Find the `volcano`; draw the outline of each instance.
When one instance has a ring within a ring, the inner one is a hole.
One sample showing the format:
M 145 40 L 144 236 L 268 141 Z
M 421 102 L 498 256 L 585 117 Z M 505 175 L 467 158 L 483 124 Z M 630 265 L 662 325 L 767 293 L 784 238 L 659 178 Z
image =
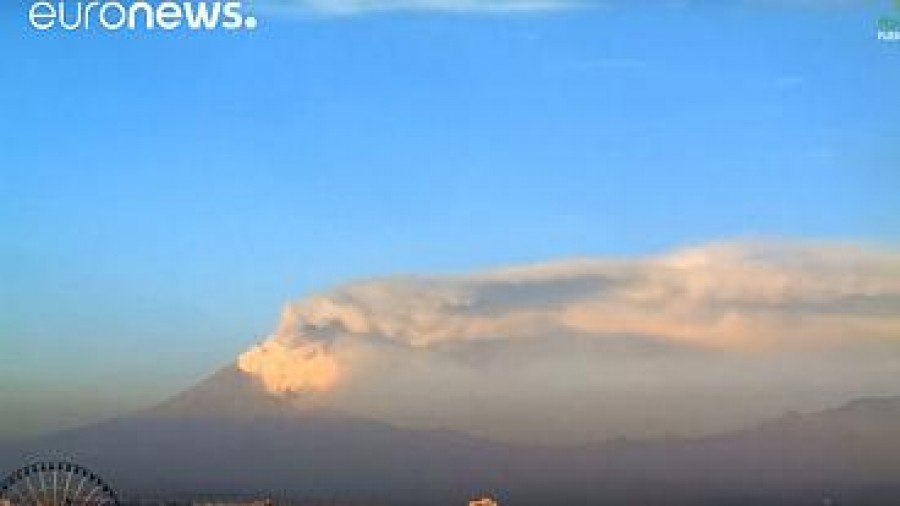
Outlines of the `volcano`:
M 322 406 L 310 405 L 297 396 L 275 396 L 235 367 L 227 367 L 197 386 L 152 409 L 85 428 L 61 432 L 0 450 L 0 462 L 9 467 L 37 456 L 58 456 L 89 464 L 133 496 L 247 495 L 251 494 L 338 499 L 392 500 L 396 497 L 426 498 L 439 503 L 459 502 L 469 495 L 470 487 L 498 479 L 492 472 L 519 458 L 517 448 L 447 431 L 421 431 L 400 429 L 384 423 L 356 418 Z
M 276 396 L 236 367 L 226 367 L 201 384 L 152 409 L 88 427 L 53 434 L 0 449 L 0 462 L 9 469 L 37 456 L 58 456 L 82 462 L 98 470 L 128 497 L 189 497 L 219 495 L 306 498 L 353 504 L 465 504 L 465 499 L 489 492 L 513 504 L 629 504 L 751 504 L 763 499 L 769 504 L 818 504 L 824 496 L 852 499 L 858 504 L 885 504 L 900 497 L 900 398 L 861 399 L 832 410 L 809 414 L 791 414 L 748 430 L 701 438 L 675 438 L 640 441 L 619 440 L 571 447 L 541 447 L 500 443 L 451 431 L 413 430 L 348 415 L 308 401 L 301 396 Z
M 900 503 L 900 397 L 852 398 L 874 394 L 896 394 L 899 263 L 895 253 L 800 244 L 715 244 L 646 259 L 564 261 L 461 276 L 397 277 L 359 282 L 288 304 L 275 331 L 204 382 L 151 409 L 88 427 L 58 433 L 0 448 L 0 467 L 12 469 L 37 457 L 73 460 L 97 470 L 128 497 L 246 496 L 313 499 L 338 504 L 459 505 L 473 497 L 494 496 L 504 505 L 816 505 L 828 496 L 834 503 L 888 505 Z M 687 436 L 660 437 L 670 431 Z

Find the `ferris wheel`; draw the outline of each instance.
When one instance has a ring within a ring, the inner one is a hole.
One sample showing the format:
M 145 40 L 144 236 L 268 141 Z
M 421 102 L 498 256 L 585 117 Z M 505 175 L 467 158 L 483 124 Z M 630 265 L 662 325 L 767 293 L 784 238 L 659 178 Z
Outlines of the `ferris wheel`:
M 115 491 L 97 475 L 81 466 L 68 462 L 42 462 L 29 465 L 14 471 L 0 483 L 0 506 L 119 506 L 119 501 Z

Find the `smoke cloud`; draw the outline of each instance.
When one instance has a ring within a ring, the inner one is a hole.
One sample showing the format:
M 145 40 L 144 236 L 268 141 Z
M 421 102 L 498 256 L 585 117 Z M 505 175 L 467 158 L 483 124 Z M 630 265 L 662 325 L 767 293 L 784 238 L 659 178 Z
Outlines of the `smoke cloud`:
M 748 241 L 712 244 L 652 257 L 574 260 L 506 269 L 465 276 L 404 276 L 350 284 L 327 294 L 287 305 L 275 334 L 240 357 L 238 364 L 244 372 L 257 376 L 273 394 L 326 393 L 343 409 L 407 424 L 449 426 L 495 437 L 557 440 L 563 432 L 581 438 L 721 430 L 786 409 L 815 408 L 852 395 L 889 393 L 900 374 L 900 253 L 853 244 Z M 698 405 L 712 401 L 728 407 L 727 413 L 697 415 Z
M 284 312 L 278 332 L 270 339 L 254 347 L 239 357 L 238 367 L 245 372 L 257 376 L 270 392 L 276 394 L 287 394 L 297 392 L 317 392 L 330 390 L 338 381 L 342 372 L 338 360 L 325 343 L 307 339 L 294 330 L 297 326 L 297 316 L 293 308 L 289 306 Z

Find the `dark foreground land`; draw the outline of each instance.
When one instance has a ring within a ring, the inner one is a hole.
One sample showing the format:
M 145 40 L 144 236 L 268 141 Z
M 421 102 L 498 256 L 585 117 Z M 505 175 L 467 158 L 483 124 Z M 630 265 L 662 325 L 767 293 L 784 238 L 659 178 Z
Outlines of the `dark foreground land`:
M 749 494 L 741 496 L 706 494 L 698 491 L 669 494 L 662 490 L 643 490 L 617 494 L 602 494 L 594 498 L 557 496 L 551 497 L 520 497 L 504 498 L 503 494 L 496 497 L 500 506 L 662 506 L 894 506 L 900 503 L 900 487 L 870 487 L 853 490 L 845 490 L 832 494 L 813 491 L 790 494 Z M 435 502 L 417 501 L 413 499 L 392 501 L 372 499 L 368 500 L 309 499 L 282 497 L 212 496 L 199 494 L 195 496 L 188 495 L 164 497 L 134 497 L 123 500 L 123 506 L 394 506 L 405 505 L 436 506 L 466 506 L 469 501 L 451 502 Z
M 40 455 L 62 456 L 98 471 L 127 501 L 144 504 L 245 504 L 258 499 L 271 499 L 274 504 L 301 504 L 415 506 L 464 505 L 474 497 L 494 496 L 501 505 L 533 506 L 896 506 L 900 505 L 900 398 L 862 399 L 821 413 L 789 415 L 747 430 L 704 438 L 674 438 L 646 441 L 618 441 L 564 448 L 549 448 L 504 444 L 447 431 L 411 430 L 325 411 L 301 411 L 270 396 L 229 368 L 202 385 L 157 408 L 122 419 L 0 448 L 0 471 L 12 470 Z

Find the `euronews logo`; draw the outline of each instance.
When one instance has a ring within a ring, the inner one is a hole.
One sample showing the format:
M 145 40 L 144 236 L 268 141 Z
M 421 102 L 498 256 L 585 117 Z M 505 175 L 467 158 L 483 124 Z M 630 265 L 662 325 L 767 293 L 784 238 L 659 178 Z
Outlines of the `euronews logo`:
M 117 0 L 89 1 L 48 1 L 38 0 L 31 5 L 28 14 L 29 22 L 33 28 L 41 31 L 56 30 L 74 31 L 79 30 L 102 30 L 113 31 L 160 30 L 167 31 L 182 29 L 201 31 L 221 30 L 255 30 L 259 24 L 256 17 L 246 13 L 244 4 L 239 1 L 176 1 L 166 0 L 154 3 L 143 0 L 129 2 Z

